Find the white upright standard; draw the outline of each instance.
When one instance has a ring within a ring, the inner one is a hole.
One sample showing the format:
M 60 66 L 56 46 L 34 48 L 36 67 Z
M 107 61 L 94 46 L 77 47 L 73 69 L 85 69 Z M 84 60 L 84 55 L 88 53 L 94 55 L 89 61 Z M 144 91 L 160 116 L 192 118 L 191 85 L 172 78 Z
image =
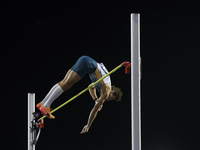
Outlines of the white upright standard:
M 131 90 L 132 88 L 131 95 L 131 109 L 132 135 L 132 150 L 141 150 L 141 110 L 140 85 L 141 75 L 141 71 L 140 67 L 141 67 L 140 47 L 140 14 L 138 13 L 132 13 L 131 16 L 131 68 Z
M 28 150 L 35 150 L 35 144 L 33 143 L 35 134 L 32 129 L 33 125 L 32 127 L 33 116 L 34 118 L 33 113 L 34 111 L 35 113 L 35 93 L 28 93 Z

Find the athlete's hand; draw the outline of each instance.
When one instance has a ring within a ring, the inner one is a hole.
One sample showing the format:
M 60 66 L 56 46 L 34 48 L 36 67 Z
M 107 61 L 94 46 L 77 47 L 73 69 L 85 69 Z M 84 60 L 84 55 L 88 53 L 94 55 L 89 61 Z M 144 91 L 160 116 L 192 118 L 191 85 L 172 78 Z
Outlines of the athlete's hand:
M 84 134 L 88 132 L 89 130 L 89 129 L 88 125 L 85 125 L 82 130 L 80 134 Z

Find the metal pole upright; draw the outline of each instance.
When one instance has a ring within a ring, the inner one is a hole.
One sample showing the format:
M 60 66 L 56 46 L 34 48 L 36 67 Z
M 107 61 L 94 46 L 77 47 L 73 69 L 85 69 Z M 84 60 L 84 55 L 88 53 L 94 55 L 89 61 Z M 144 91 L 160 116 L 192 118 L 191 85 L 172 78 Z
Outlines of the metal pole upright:
M 35 150 L 35 145 L 33 143 L 34 136 L 35 136 L 31 129 L 32 128 L 32 124 L 31 122 L 33 119 L 33 112 L 35 112 L 35 93 L 28 93 L 28 150 Z
M 140 14 L 138 13 L 132 13 L 131 16 L 131 65 L 131 90 L 131 110 L 132 136 L 132 150 L 141 150 L 141 104 L 140 87 L 141 71 L 140 66 L 141 66 L 140 47 Z

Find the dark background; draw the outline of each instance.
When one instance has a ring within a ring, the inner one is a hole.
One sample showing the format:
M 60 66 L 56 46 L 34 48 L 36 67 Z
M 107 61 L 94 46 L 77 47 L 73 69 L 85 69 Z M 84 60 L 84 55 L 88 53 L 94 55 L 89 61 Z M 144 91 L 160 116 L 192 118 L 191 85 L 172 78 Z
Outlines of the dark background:
M 8 1 L 1 5 L 1 71 L 2 88 L 1 95 L 1 122 L 3 142 L 9 149 L 17 148 L 22 149 L 27 149 L 27 92 L 36 92 L 36 102 L 40 102 L 54 84 L 60 81 L 68 70 L 81 55 L 88 55 L 96 60 L 105 64 L 109 71 L 125 60 L 130 61 L 130 13 L 137 12 L 141 13 L 141 41 L 142 75 L 141 87 L 142 99 L 142 150 L 200 150 L 199 139 L 199 100 L 198 93 L 199 49 L 199 4 L 191 1 L 121 1 L 95 1 L 76 1 L 63 3 L 34 1 L 30 2 L 14 2 Z M 130 101 L 130 75 L 124 75 L 124 70 L 122 69 L 112 75 L 112 84 L 122 88 L 124 95 L 123 99 L 120 103 L 110 102 L 105 104 L 102 110 L 98 115 L 88 133 L 84 135 L 79 134 L 86 122 L 94 103 L 87 92 L 54 114 L 57 118 L 53 120 L 45 119 L 45 126 L 35 149 L 68 149 L 73 150 L 77 149 L 114 150 L 131 150 Z M 71 89 L 62 95 L 52 104 L 53 109 L 87 87 L 90 83 L 89 77 L 85 77 Z

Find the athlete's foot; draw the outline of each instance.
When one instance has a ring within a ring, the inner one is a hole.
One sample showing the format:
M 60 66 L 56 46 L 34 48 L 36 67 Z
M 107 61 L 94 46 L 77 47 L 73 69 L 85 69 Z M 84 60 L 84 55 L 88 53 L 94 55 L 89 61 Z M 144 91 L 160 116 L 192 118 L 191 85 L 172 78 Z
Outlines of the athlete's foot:
M 42 107 L 41 103 L 41 102 L 37 104 L 36 107 L 40 110 L 41 105 Z
M 40 110 L 42 114 L 51 119 L 55 119 L 55 116 L 52 115 L 50 111 L 51 111 L 50 107 L 45 107 L 40 104 L 42 103 L 40 103 L 35 107 L 39 108 L 37 107 L 40 106 L 39 109 Z

